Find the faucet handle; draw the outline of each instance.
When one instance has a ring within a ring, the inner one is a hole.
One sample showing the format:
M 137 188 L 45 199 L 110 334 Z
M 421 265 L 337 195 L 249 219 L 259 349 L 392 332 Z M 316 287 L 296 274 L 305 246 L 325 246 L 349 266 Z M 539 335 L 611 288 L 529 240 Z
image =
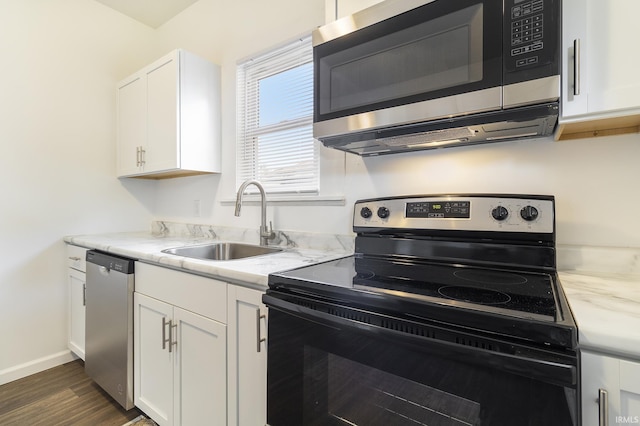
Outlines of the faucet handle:
M 266 225 L 264 227 L 260 227 L 260 236 L 265 239 L 267 240 L 274 239 L 276 235 L 274 231 L 273 230 L 272 222 L 270 220 L 268 228 Z M 265 242 L 261 243 L 265 245 Z

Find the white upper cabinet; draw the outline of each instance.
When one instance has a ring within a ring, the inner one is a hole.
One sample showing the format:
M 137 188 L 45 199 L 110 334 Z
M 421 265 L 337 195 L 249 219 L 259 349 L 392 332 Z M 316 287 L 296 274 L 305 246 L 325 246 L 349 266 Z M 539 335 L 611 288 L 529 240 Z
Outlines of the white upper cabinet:
M 162 178 L 220 172 L 220 70 L 218 66 L 184 50 L 176 50 L 120 82 L 117 89 L 118 106 L 117 123 L 118 158 L 117 171 L 118 177 L 137 177 Z
M 598 135 L 637 132 L 640 121 L 640 81 L 637 77 L 637 71 L 640 67 L 640 56 L 633 54 L 633 42 L 640 37 L 636 20 L 640 10 L 640 2 L 633 0 L 602 1 L 598 0 L 563 0 L 562 107 L 557 138 L 588 137 Z
M 347 16 L 381 2 L 384 0 L 325 0 L 325 18 L 327 23 L 331 22 L 337 19 Z

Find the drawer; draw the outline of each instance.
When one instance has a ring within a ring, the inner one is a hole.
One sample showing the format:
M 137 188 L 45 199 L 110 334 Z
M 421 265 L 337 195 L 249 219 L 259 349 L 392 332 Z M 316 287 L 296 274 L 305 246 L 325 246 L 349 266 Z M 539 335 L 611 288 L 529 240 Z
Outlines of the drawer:
M 67 261 L 68 267 L 75 269 L 82 272 L 86 272 L 86 252 L 88 249 L 83 247 L 67 244 Z
M 225 324 L 227 323 L 227 286 L 225 282 L 167 268 L 136 262 L 135 267 L 135 291 Z

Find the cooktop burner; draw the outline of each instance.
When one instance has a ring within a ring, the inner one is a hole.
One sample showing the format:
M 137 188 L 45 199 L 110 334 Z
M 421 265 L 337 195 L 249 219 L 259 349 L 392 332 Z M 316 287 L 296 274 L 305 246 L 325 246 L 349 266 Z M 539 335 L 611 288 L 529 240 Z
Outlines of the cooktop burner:
M 497 305 L 506 304 L 511 301 L 511 297 L 507 294 L 492 290 L 471 287 L 449 286 L 444 286 L 438 289 L 438 293 L 442 296 L 451 299 L 464 302 L 481 304 L 482 305 Z

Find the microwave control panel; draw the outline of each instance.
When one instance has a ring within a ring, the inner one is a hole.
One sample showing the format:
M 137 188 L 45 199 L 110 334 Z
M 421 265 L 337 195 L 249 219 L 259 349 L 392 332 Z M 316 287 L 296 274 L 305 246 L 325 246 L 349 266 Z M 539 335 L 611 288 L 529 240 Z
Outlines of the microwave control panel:
M 504 24 L 503 31 L 505 43 L 504 48 L 504 54 L 506 69 L 512 72 L 548 65 L 557 61 L 560 32 L 560 2 L 556 0 L 505 0 Z

